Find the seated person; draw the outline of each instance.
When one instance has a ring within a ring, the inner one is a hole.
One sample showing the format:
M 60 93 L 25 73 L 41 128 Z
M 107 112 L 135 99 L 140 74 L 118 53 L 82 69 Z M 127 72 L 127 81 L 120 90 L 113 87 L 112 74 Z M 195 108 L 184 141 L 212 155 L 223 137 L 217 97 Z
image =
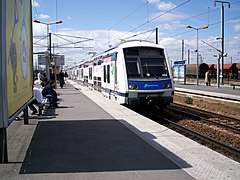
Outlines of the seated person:
M 43 85 L 47 82 L 45 81 L 48 81 L 48 79 L 46 75 L 46 73 L 43 73 L 40 78 L 41 84 L 43 88 L 45 86 Z
M 43 97 L 47 98 L 50 97 L 50 104 L 52 108 L 54 108 L 58 107 L 57 102 L 57 94 L 55 90 L 53 88 L 53 83 L 55 82 L 49 81 L 51 82 L 47 81 L 44 81 L 44 85 L 43 83 L 44 89 L 43 87 L 42 93 Z
M 42 89 L 34 87 L 33 88 L 34 97 L 35 99 L 28 105 L 31 110 L 32 110 L 32 114 L 37 114 L 38 112 L 36 108 L 35 109 L 34 104 L 41 104 L 43 99 L 42 93 Z

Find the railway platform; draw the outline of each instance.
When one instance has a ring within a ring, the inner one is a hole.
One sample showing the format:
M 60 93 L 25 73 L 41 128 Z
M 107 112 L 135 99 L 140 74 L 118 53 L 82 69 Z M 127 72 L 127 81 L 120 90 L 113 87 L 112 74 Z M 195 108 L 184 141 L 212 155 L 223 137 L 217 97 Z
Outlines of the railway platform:
M 59 108 L 53 110 L 49 110 L 41 116 L 30 115 L 29 124 L 24 126 L 22 121 L 14 121 L 7 130 L 8 138 L 8 155 L 9 162 L 6 164 L 0 164 L 0 174 L 1 179 L 32 179 L 36 180 L 53 179 L 77 179 L 90 180 L 94 179 L 135 180 L 188 179 L 239 179 L 240 175 L 240 164 L 169 129 L 139 114 L 104 97 L 97 91 L 92 90 L 70 80 L 63 89 L 58 89 L 60 96 L 60 101 Z
M 195 84 L 188 83 L 186 84 L 177 82 L 175 85 L 175 91 L 178 92 L 188 92 L 194 94 L 208 96 L 212 97 L 219 98 L 236 101 L 240 102 L 240 87 L 236 87 L 234 90 L 233 87 L 228 85 L 223 85 L 219 87 L 218 87 L 214 84 L 210 86 L 207 86 L 203 84 L 199 84 L 198 86 Z

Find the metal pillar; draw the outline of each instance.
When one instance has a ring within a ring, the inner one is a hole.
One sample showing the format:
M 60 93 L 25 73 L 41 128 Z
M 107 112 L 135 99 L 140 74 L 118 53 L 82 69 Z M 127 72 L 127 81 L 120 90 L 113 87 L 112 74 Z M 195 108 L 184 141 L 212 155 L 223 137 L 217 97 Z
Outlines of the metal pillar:
M 7 128 L 0 128 L 0 157 L 1 155 L 0 159 L 0 163 L 6 163 L 8 162 L 8 158 L 7 145 Z
M 218 55 L 217 64 L 217 86 L 219 89 L 220 85 L 220 81 L 219 83 L 220 79 L 220 75 L 219 77 L 220 71 L 220 64 L 221 54 Z
M 221 3 L 221 41 L 222 39 L 221 46 L 222 46 L 221 57 L 222 58 L 221 69 L 220 73 L 221 85 L 223 85 L 224 84 L 223 79 L 224 63 L 224 4 L 228 4 L 229 9 L 230 7 L 230 3 L 225 1 L 220 1 L 216 0 L 214 1 L 214 5 L 215 7 L 217 2 L 220 3 Z
M 184 59 L 184 40 L 182 40 L 182 62 Z
M 24 116 L 24 124 L 29 124 L 29 120 L 28 111 L 28 106 L 25 106 L 27 107 L 23 110 Z
M 222 64 L 220 73 L 222 74 L 220 74 L 221 80 L 221 85 L 222 85 L 224 84 L 223 79 L 224 64 L 224 6 L 222 2 L 221 15 L 221 28 L 222 26 L 221 31 L 222 37 L 221 37 L 222 39 L 221 44 L 222 48 L 221 52 Z
M 199 76 L 198 78 L 199 72 L 198 73 L 199 68 L 198 70 L 199 62 L 199 58 L 198 45 L 198 29 L 196 29 L 197 31 L 197 57 L 196 70 L 196 84 L 198 87 L 199 83 Z
M 156 44 L 158 44 L 158 28 L 156 26 Z

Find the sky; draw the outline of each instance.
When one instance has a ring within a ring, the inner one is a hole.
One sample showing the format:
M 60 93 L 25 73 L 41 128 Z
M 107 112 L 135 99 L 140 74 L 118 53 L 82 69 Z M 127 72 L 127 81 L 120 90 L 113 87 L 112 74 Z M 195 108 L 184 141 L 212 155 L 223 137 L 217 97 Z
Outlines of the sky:
M 32 20 L 38 20 L 43 23 L 33 23 L 34 52 L 42 52 L 47 50 L 47 26 L 51 34 L 52 46 L 54 46 L 53 52 L 65 55 L 65 67 L 70 67 L 78 64 L 82 61 L 89 59 L 95 53 L 100 53 L 106 50 L 110 47 L 115 46 L 122 41 L 135 39 L 146 40 L 156 43 L 156 27 L 158 30 L 158 44 L 167 49 L 169 61 L 172 65 L 174 61 L 183 60 L 188 60 L 188 53 L 190 64 L 196 64 L 197 35 L 198 33 L 198 41 L 199 63 L 205 63 L 212 64 L 217 63 L 217 58 L 213 56 L 219 54 L 216 49 L 221 50 L 221 40 L 222 34 L 221 17 L 222 3 L 218 1 L 215 4 L 213 0 L 135 0 L 38 0 L 32 0 Z M 227 0 L 223 2 L 224 10 L 224 52 L 228 54 L 223 63 L 240 63 L 240 0 Z M 61 24 L 46 25 L 46 23 L 53 23 L 61 19 Z M 206 30 L 201 28 L 208 25 Z M 194 28 L 187 28 L 188 24 Z

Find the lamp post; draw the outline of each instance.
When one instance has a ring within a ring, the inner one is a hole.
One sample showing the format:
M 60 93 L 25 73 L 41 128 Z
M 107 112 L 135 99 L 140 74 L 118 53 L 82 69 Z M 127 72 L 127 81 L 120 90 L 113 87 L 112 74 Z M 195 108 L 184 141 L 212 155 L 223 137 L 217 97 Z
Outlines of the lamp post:
M 198 87 L 199 83 L 199 79 L 198 74 L 199 74 L 198 70 L 199 62 L 199 57 L 198 42 L 198 31 L 202 29 L 207 29 L 208 27 L 209 26 L 204 26 L 199 28 L 191 27 L 193 26 L 189 25 L 186 27 L 189 28 L 193 29 L 197 31 L 197 51 L 196 49 L 197 53 L 197 57 L 196 72 L 196 84 Z
M 49 31 L 49 26 L 55 24 L 59 24 L 63 22 L 60 20 L 55 21 L 57 22 L 52 22 L 48 23 L 42 22 L 38 20 L 33 20 L 33 22 L 43 24 L 47 26 L 47 38 L 48 36 L 47 41 L 49 56 L 49 58 L 47 62 L 46 63 L 46 75 L 48 79 L 50 78 L 49 71 L 49 61 L 50 61 L 52 56 L 51 55 L 51 44 L 50 40 L 51 42 L 50 37 L 51 39 Z

